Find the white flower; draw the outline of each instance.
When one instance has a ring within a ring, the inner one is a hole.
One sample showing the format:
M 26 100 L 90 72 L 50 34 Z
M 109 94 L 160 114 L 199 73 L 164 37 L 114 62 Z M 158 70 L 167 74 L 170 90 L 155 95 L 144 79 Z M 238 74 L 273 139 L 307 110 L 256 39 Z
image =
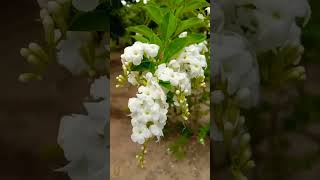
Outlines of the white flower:
M 131 62 L 135 65 L 139 65 L 143 59 L 145 54 L 147 58 L 153 57 L 151 58 L 153 58 L 157 56 L 160 47 L 158 45 L 154 44 L 140 43 L 142 42 L 137 41 L 131 46 L 127 47 L 124 49 L 124 53 L 121 56 L 122 63 L 124 64 L 127 62 Z
M 157 56 L 158 54 L 158 52 L 160 48 L 158 45 L 154 44 L 144 44 L 144 50 L 147 55 L 147 57 L 151 57 L 153 58 Z
M 108 98 L 109 96 L 109 79 L 105 76 L 103 76 L 98 79 L 97 78 L 91 86 L 90 89 L 90 94 L 95 98 Z
M 133 127 L 132 132 L 133 132 L 131 136 L 132 141 L 137 143 L 142 144 L 146 141 L 145 140 L 151 137 L 152 137 L 152 135 L 150 131 L 147 127 L 143 125 L 141 125 Z
M 179 38 L 183 38 L 187 37 L 188 32 L 182 32 L 179 36 Z
M 197 17 L 201 20 L 203 21 L 205 19 L 204 15 L 199 13 Z
M 138 82 L 136 78 L 138 77 L 139 72 L 133 71 L 132 70 L 128 76 L 128 82 L 132 84 L 133 85 L 138 85 Z
M 137 44 L 132 46 L 131 46 L 124 49 L 124 54 L 120 57 L 122 58 L 127 62 L 131 62 L 135 65 L 139 65 L 141 62 L 143 58 L 144 50 L 143 52 L 143 47 Z
M 121 0 L 122 5 L 125 5 L 123 6 L 127 5 L 127 2 L 125 0 Z
M 222 80 L 227 81 L 227 90 L 229 95 L 232 95 L 242 88 L 248 88 L 251 92 L 248 98 L 248 103 L 244 106 L 248 107 L 256 104 L 258 100 L 259 94 L 259 71 L 258 66 L 255 55 L 250 50 L 245 42 L 243 38 L 235 34 L 228 34 L 222 35 L 216 34 L 213 36 L 217 37 L 213 43 L 215 44 L 215 48 L 213 49 L 216 59 L 213 63 L 214 72 L 213 76 L 219 75 Z
M 72 32 L 68 31 L 66 40 L 61 41 L 58 46 L 57 60 L 59 64 L 63 65 L 65 67 L 74 74 L 77 75 L 81 73 L 83 71 L 88 69 L 88 66 L 83 58 L 80 53 L 80 49 L 83 44 L 91 38 L 90 33 L 86 32 Z
M 206 11 L 209 16 L 210 14 L 210 7 L 208 7 L 204 10 Z
M 149 127 L 151 133 L 158 138 L 158 141 L 162 135 L 163 137 L 163 131 L 162 130 L 163 128 L 160 123 L 158 126 L 157 124 L 154 124 Z

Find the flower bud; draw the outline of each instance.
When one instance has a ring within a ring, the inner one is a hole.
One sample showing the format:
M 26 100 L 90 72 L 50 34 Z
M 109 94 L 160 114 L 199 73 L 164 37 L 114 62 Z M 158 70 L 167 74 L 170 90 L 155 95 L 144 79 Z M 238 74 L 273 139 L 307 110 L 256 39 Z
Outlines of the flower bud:
M 250 150 L 248 149 L 246 149 L 243 153 L 243 159 L 247 160 L 246 161 L 250 159 L 252 154 Z
M 46 39 L 47 43 L 49 44 L 53 44 L 55 40 L 54 29 L 54 23 L 53 19 L 49 16 L 45 16 L 43 19 L 42 23 L 43 23 Z
M 30 54 L 32 55 L 29 55 L 27 59 L 28 63 L 33 64 L 39 64 L 41 61 L 39 58 L 34 55 Z
M 44 17 L 42 22 L 45 27 L 53 27 L 54 26 L 54 22 L 52 18 L 50 16 L 46 16 Z
M 30 54 L 31 53 L 29 49 L 25 48 L 21 48 L 20 52 L 21 56 L 25 57 L 26 59 Z
M 51 13 L 58 13 L 61 9 L 62 8 L 61 5 L 54 1 L 49 1 L 48 4 L 48 11 Z
M 40 15 L 41 19 L 43 19 L 47 16 L 49 16 L 49 14 L 48 10 L 44 8 L 45 9 L 41 9 L 40 11 Z
M 289 78 L 300 79 L 298 80 L 303 80 L 304 77 L 305 79 L 305 73 L 306 75 L 305 68 L 302 66 L 297 66 L 299 67 L 292 68 L 288 74 Z
M 33 73 L 24 73 L 20 75 L 18 79 L 20 82 L 28 82 L 35 79 L 40 80 L 42 79 L 42 77 Z

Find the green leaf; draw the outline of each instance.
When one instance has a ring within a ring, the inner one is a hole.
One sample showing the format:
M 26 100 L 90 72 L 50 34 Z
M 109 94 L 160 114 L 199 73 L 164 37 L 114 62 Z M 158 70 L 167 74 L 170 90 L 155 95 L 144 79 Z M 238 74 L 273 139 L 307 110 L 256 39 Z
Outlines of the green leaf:
M 211 6 L 210 5 L 207 1 L 203 0 L 199 0 L 195 1 L 193 0 L 189 0 L 189 1 L 182 6 L 181 6 L 177 9 L 175 14 L 178 16 L 179 16 L 187 12 L 191 12 L 195 10 L 207 7 Z
M 167 94 L 167 98 L 166 102 L 170 104 L 174 102 L 173 100 L 174 94 L 174 92 L 173 94 L 170 90 Z
M 200 144 L 203 144 L 204 146 L 204 140 L 208 134 L 210 130 L 210 124 L 204 124 L 206 125 L 202 125 L 199 129 L 198 137 Z
M 144 25 L 140 25 L 136 26 L 132 26 L 127 28 L 128 31 L 138 33 L 148 38 L 149 39 L 153 36 L 155 35 L 153 31 L 148 27 Z
M 200 43 L 206 40 L 207 36 L 203 34 L 199 34 L 193 33 L 195 34 L 191 34 L 187 36 L 187 45 L 195 44 L 196 43 Z
M 169 0 L 168 3 L 170 8 L 175 9 L 179 6 L 181 5 L 181 3 L 185 0 Z
M 147 38 L 148 39 L 150 43 L 156 44 L 160 46 L 162 45 L 160 44 L 162 44 L 160 39 L 153 31 L 153 30 L 148 27 L 144 25 L 140 25 L 136 26 L 132 26 L 127 28 L 127 30 L 131 32 L 135 32 L 140 34 Z
M 160 38 L 156 35 L 154 35 L 150 38 L 148 39 L 150 39 L 150 43 L 159 45 L 161 47 L 162 46 L 162 42 Z
M 147 59 L 143 59 L 141 63 L 142 64 L 136 65 L 138 66 L 133 66 L 131 70 L 134 71 L 149 71 L 153 73 L 155 72 L 155 64 Z
M 139 41 L 145 43 L 149 43 L 149 40 L 146 38 L 140 35 L 133 35 L 135 36 L 131 36 L 137 41 Z
M 171 83 L 169 82 L 171 81 L 164 81 L 160 80 L 159 83 L 161 86 L 167 89 L 171 89 L 172 87 Z
M 74 16 L 71 21 L 70 23 L 69 30 L 72 31 L 108 31 L 109 27 L 109 14 L 107 11 L 103 10 L 94 10 L 96 11 L 86 12 L 81 12 Z
M 169 12 L 165 15 L 160 27 L 162 38 L 164 38 L 164 40 L 168 40 L 174 33 L 176 30 L 178 22 L 177 18 L 175 17 L 173 13 Z
M 163 17 L 163 15 L 160 7 L 159 7 L 155 5 L 149 4 L 143 7 L 145 8 L 145 9 L 148 14 L 153 21 L 159 25 L 161 24 Z
M 201 34 L 191 34 L 184 38 L 177 38 L 170 43 L 165 49 L 164 54 L 164 62 L 168 62 L 170 59 L 176 55 L 187 46 L 192 44 L 199 43 L 205 40 L 206 38 L 206 36 Z
M 178 35 L 184 31 L 191 28 L 196 28 L 205 27 L 206 25 L 203 21 L 198 18 L 194 17 L 196 18 L 191 18 L 187 20 L 185 20 L 180 23 L 178 29 L 177 27 L 176 35 Z

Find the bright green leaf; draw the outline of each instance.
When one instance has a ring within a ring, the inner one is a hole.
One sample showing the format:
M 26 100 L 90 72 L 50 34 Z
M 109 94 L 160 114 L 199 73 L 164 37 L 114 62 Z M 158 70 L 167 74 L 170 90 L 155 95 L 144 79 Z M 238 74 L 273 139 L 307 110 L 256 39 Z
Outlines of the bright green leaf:
M 177 18 L 172 14 L 174 13 L 168 12 L 164 17 L 163 21 L 162 21 L 160 29 L 161 29 L 162 37 L 166 40 L 167 40 L 173 35 L 176 30 L 178 22 Z
M 127 28 L 128 31 L 135 32 L 140 34 L 144 36 L 150 40 L 153 36 L 156 36 L 154 32 L 148 27 L 144 25 L 139 25 L 137 26 L 132 26 Z
M 149 40 L 146 38 L 140 35 L 133 35 L 135 36 L 131 36 L 137 41 L 139 41 L 143 43 L 149 43 Z
M 165 50 L 164 57 L 164 62 L 168 62 L 170 59 L 176 55 L 181 51 L 187 46 L 193 44 L 203 42 L 205 39 L 206 41 L 206 36 L 201 34 L 191 34 L 184 38 L 178 38 L 172 41 Z
M 191 12 L 195 10 L 207 7 L 211 6 L 210 5 L 207 1 L 203 0 L 199 0 L 195 1 L 194 0 L 190 0 L 182 6 L 179 7 L 176 12 L 176 15 L 179 16 L 187 12 Z
M 146 5 L 144 8 L 146 9 L 146 11 L 152 20 L 158 24 L 159 25 L 161 24 L 163 17 L 161 10 L 161 8 L 156 6 L 157 5 L 148 4 L 150 5 Z
M 187 20 L 182 21 L 179 25 L 176 32 L 176 35 L 178 35 L 184 31 L 191 28 L 196 28 L 205 27 L 206 25 L 203 21 L 198 18 L 194 17 L 196 18 L 191 18 Z

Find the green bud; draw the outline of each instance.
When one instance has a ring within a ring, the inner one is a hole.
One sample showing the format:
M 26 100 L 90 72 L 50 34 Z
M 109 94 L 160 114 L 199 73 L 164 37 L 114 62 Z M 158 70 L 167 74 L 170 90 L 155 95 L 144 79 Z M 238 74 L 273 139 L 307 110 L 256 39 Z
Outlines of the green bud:
M 24 73 L 20 75 L 18 79 L 20 82 L 24 82 L 24 83 L 28 82 L 32 80 L 42 80 L 42 77 L 33 73 Z
M 26 48 L 21 48 L 20 52 L 21 56 L 25 57 L 26 58 L 31 54 L 30 50 Z

